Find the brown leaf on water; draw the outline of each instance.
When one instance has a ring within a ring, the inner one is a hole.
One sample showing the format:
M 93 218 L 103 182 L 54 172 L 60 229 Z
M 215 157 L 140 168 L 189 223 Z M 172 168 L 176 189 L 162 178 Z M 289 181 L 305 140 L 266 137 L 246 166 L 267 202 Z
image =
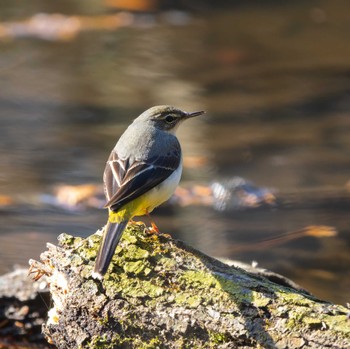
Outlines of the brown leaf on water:
M 194 185 L 192 189 L 192 190 L 195 194 L 199 196 L 204 197 L 212 196 L 212 191 L 211 187 L 206 186 L 202 185 Z
M 313 226 L 308 226 L 303 229 L 306 236 L 312 236 L 317 238 L 330 237 L 336 236 L 338 234 L 337 230 L 333 227 L 329 226 L 323 226 L 311 225 Z
M 135 11 L 153 11 L 157 9 L 159 2 L 158 0 L 105 0 L 104 2 L 106 6 L 124 10 Z
M 125 13 L 120 13 L 111 15 L 91 16 L 68 16 L 61 14 L 54 14 L 38 13 L 27 19 L 19 21 L 0 22 L 0 40 L 6 40 L 18 38 L 26 38 L 28 37 L 51 41 L 70 41 L 83 31 L 92 30 L 107 30 L 112 31 L 125 26 L 132 24 L 133 20 L 132 16 Z
M 192 168 L 190 169 L 196 168 L 194 169 L 203 167 L 208 164 L 208 160 L 206 157 L 200 156 L 185 156 L 184 159 L 184 166 L 187 168 Z
M 243 244 L 237 245 L 229 250 L 231 251 L 238 252 L 258 250 L 262 248 L 267 248 L 283 244 L 289 241 L 298 239 L 307 236 L 311 236 L 317 238 L 333 237 L 337 235 L 337 230 L 333 227 L 327 226 L 323 226 L 311 225 L 298 230 L 287 232 L 271 238 L 267 238 L 263 240 L 259 241 L 252 242 L 248 244 Z
M 350 192 L 350 180 L 346 183 L 345 187 L 348 192 Z
M 5 195 L 0 195 L 0 207 L 4 207 L 9 206 L 13 204 L 14 204 L 14 200 L 9 196 Z
M 97 194 L 99 193 L 100 187 L 94 184 L 85 184 L 81 185 L 74 186 L 70 185 L 61 185 L 55 188 L 55 194 L 58 204 L 67 207 L 71 207 L 73 208 L 81 204 L 86 203 Z
M 210 187 L 197 185 L 190 188 L 178 187 L 177 188 L 173 197 L 173 201 L 174 201 L 180 206 L 198 205 L 201 206 L 213 206 L 213 200 L 212 191 Z

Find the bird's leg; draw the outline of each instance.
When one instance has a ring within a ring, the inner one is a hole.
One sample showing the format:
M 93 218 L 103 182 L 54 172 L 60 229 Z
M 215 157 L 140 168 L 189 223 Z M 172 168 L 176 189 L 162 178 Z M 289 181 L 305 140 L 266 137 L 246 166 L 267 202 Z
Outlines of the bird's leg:
M 160 234 L 160 231 L 156 224 L 154 222 L 149 213 L 147 212 L 146 214 L 150 220 L 151 224 L 151 228 L 148 229 L 149 233 L 154 234 L 152 233 L 159 234 Z
M 145 227 L 145 223 L 141 221 L 136 221 L 131 218 L 129 221 L 129 224 L 134 225 L 140 225 L 138 226 L 144 225 Z

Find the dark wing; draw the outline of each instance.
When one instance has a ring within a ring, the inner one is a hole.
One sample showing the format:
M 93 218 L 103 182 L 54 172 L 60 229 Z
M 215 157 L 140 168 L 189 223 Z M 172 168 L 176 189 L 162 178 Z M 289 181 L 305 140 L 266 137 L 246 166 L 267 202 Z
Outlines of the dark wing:
M 124 160 L 119 158 L 116 152 L 113 150 L 107 162 L 104 174 L 105 192 L 107 200 L 105 207 L 109 207 L 111 210 L 116 211 L 129 202 L 145 193 L 159 184 L 169 177 L 179 166 L 181 159 L 181 152 L 179 143 L 177 141 L 172 150 L 160 156 L 156 156 L 145 161 L 134 161 L 131 165 L 128 159 Z

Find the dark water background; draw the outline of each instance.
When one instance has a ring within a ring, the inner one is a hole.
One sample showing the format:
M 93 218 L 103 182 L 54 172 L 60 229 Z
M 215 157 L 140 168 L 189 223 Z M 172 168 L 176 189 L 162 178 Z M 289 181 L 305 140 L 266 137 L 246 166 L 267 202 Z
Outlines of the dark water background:
M 350 277 L 350 247 L 349 202 L 346 185 L 350 178 L 350 3 L 345 1 L 294 1 L 241 4 L 221 1 L 214 4 L 197 2 L 195 8 L 141 15 L 131 27 L 113 31 L 88 31 L 66 41 L 46 41 L 33 38 L 0 41 L 0 126 L 1 152 L 0 195 L 15 197 L 16 204 L 0 207 L 0 273 L 10 271 L 14 264 L 27 265 L 28 258 L 38 258 L 47 241 L 54 242 L 61 232 L 87 236 L 105 223 L 107 212 L 93 208 L 73 212 L 43 204 L 41 198 L 57 184 L 101 183 L 105 162 L 118 137 L 134 117 L 151 105 L 170 104 L 186 110 L 206 109 L 206 116 L 183 125 L 179 132 L 185 156 L 206 159 L 203 166 L 185 168 L 182 183 L 206 183 L 236 176 L 248 179 L 260 186 L 274 188 L 281 194 L 294 194 L 295 202 L 290 208 L 260 209 L 223 214 L 206 207 L 160 209 L 153 215 L 160 228 L 211 255 L 249 262 L 256 259 L 259 265 L 284 274 L 322 298 L 344 304 L 349 301 Z M 21 20 L 40 12 L 74 15 L 99 15 L 110 12 L 97 1 L 61 2 L 32 1 L 26 4 L 18 1 L 3 1 L 0 5 L 0 22 Z M 257 248 L 247 252 L 233 252 L 237 243 L 254 243 L 259 240 L 302 228 L 309 225 L 328 225 L 337 229 L 338 236 L 321 239 L 306 237 L 267 248 Z M 316 197 L 322 198 L 322 204 L 312 198 Z

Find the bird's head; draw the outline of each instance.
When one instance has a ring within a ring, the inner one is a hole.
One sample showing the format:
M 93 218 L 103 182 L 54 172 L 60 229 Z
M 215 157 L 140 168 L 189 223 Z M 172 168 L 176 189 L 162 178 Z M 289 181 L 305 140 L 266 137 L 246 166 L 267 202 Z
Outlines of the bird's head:
M 204 111 L 190 112 L 186 112 L 171 106 L 163 105 L 159 106 L 155 106 L 147 110 L 140 115 L 135 121 L 141 121 L 150 123 L 160 130 L 166 131 L 170 133 L 175 133 L 178 127 L 184 120 L 197 116 L 201 115 L 205 113 Z

